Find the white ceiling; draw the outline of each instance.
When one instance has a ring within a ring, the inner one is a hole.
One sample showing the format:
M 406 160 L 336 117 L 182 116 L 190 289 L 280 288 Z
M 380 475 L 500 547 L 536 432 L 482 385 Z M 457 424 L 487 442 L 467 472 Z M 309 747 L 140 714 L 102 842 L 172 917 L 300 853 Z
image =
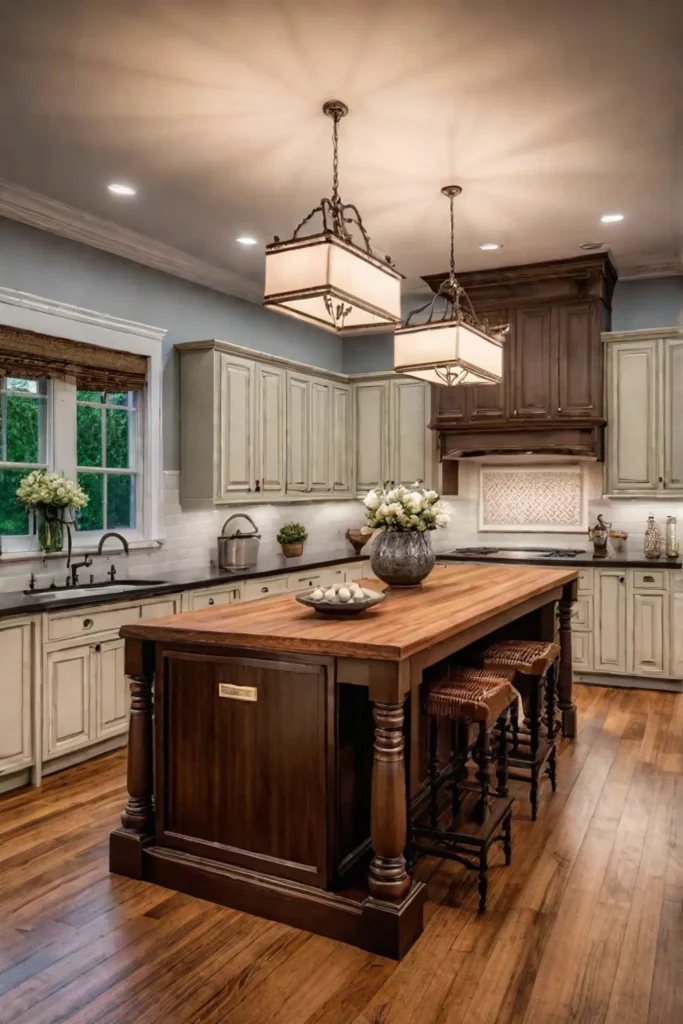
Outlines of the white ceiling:
M 358 206 L 377 249 L 390 254 L 409 282 L 447 266 L 447 204 L 438 189 L 453 181 L 465 189 L 456 203 L 457 259 L 461 270 L 579 255 L 581 241 L 605 240 L 624 274 L 680 267 L 683 231 L 683 3 L 679 0 L 489 0 L 485 3 L 438 0 L 250 0 L 0 0 L 0 177 L 158 240 L 233 274 L 258 292 L 263 270 L 262 248 L 247 249 L 234 242 L 239 233 L 253 234 L 262 242 L 289 236 L 296 223 L 330 190 L 330 122 L 319 110 L 324 99 L 341 98 L 352 111 L 341 125 L 341 195 Z M 109 196 L 106 183 L 129 180 L 139 188 L 135 200 Z M 623 224 L 600 225 L 601 212 L 623 211 Z M 483 253 L 477 244 L 492 240 L 504 243 L 502 251 Z

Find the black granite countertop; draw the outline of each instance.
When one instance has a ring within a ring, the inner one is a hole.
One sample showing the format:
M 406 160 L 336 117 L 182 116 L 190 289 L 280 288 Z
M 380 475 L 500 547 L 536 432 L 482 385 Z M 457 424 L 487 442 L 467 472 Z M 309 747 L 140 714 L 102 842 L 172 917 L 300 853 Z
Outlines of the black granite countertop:
M 355 555 L 346 547 L 333 549 L 325 556 L 305 556 L 286 559 L 280 555 L 260 559 L 257 565 L 248 569 L 229 571 L 211 567 L 165 573 L 145 579 L 144 583 L 123 591 L 108 593 L 101 590 L 95 594 L 85 592 L 76 595 L 64 590 L 54 597 L 40 598 L 40 590 L 33 593 L 11 592 L 0 594 L 0 618 L 41 612 L 132 601 L 215 585 L 226 584 L 304 570 L 309 570 L 363 560 L 367 558 L 366 554 Z M 117 584 L 124 584 L 128 581 L 122 576 Z M 130 579 L 136 579 L 133 572 Z
M 605 558 L 595 558 L 591 549 L 586 549 L 579 555 L 563 557 L 544 557 L 528 552 L 516 553 L 501 547 L 497 552 L 486 555 L 479 554 L 457 555 L 449 551 L 437 553 L 437 558 L 441 561 L 468 562 L 486 562 L 512 564 L 518 563 L 538 565 L 580 567 L 649 568 L 681 569 L 683 565 L 680 558 L 674 559 L 663 557 L 656 559 L 646 559 L 642 553 L 611 553 Z M 553 546 L 549 545 L 547 549 L 551 550 Z M 496 546 L 483 544 L 480 546 Z

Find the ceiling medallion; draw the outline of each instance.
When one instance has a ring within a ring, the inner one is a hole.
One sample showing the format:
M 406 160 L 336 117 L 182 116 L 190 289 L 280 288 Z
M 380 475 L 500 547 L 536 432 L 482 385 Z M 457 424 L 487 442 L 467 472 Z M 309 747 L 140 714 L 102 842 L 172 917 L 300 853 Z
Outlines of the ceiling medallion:
M 493 384 L 502 382 L 503 339 L 509 325 L 491 327 L 487 320 L 478 318 L 465 290 L 455 278 L 454 235 L 454 200 L 462 191 L 461 186 L 451 185 L 440 189 L 450 200 L 450 271 L 431 301 L 411 312 L 407 317 L 404 325 L 394 332 L 394 371 L 448 387 L 463 384 Z M 413 321 L 428 309 L 426 319 L 419 323 Z
M 393 266 L 388 256 L 382 259 L 373 252 L 369 237 L 356 206 L 342 201 L 339 192 L 338 157 L 338 125 L 349 110 L 343 102 L 327 101 L 322 109 L 333 121 L 333 160 L 332 197 L 323 199 L 298 225 L 289 240 L 282 241 L 276 236 L 273 243 L 266 246 L 266 275 L 264 305 L 341 335 L 393 328 L 400 323 L 400 283 L 403 277 Z M 322 231 L 301 235 L 302 229 L 319 213 L 322 221 Z

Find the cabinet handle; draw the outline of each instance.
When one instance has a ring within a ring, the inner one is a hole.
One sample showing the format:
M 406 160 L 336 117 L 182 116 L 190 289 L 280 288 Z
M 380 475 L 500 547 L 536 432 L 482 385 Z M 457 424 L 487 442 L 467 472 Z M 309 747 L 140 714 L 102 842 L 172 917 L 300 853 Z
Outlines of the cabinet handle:
M 654 577 L 650 575 L 647 575 L 643 576 L 643 582 L 652 583 L 656 582 L 655 581 Z
M 269 590 L 270 589 L 266 586 L 265 586 L 261 588 L 261 593 L 267 593 Z
M 215 599 L 211 598 L 209 598 L 207 603 L 209 604 L 207 605 L 213 606 L 215 603 Z
M 94 622 L 92 618 L 85 618 L 83 621 L 83 627 L 87 629 L 91 628 L 94 624 Z

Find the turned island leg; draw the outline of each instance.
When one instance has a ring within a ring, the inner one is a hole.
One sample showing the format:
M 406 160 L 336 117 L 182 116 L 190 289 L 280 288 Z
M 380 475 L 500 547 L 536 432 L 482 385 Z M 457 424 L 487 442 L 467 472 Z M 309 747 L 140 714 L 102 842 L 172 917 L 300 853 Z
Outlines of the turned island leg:
M 404 749 L 404 705 L 375 702 L 373 712 L 375 725 L 371 812 L 371 838 L 373 855 L 368 874 L 369 893 L 378 899 L 399 900 L 407 893 L 411 884 L 404 855 L 407 831 Z
M 126 644 L 126 673 L 130 679 L 131 701 L 127 755 L 127 779 L 128 799 L 121 816 L 122 827 L 110 834 L 110 870 L 132 877 L 142 878 L 142 849 L 152 841 L 155 829 L 153 795 L 153 662 L 154 646 L 128 640 Z
M 556 681 L 558 705 L 562 714 L 562 733 L 565 737 L 574 738 L 577 733 L 577 711 L 573 698 L 571 622 L 572 604 L 576 597 L 577 586 L 575 581 L 565 586 L 559 604 L 559 632 L 560 658 L 559 673 Z

